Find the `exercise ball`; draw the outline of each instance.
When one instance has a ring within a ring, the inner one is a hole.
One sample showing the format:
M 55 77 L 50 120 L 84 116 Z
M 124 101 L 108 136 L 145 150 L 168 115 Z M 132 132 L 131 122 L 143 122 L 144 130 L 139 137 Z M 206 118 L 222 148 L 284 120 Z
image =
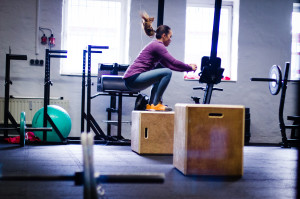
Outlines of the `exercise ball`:
M 69 115 L 66 110 L 65 111 L 62 107 L 55 105 L 48 105 L 47 107 L 47 111 L 49 116 L 52 120 L 53 122 L 61 133 L 64 138 L 67 138 L 70 133 L 71 129 L 71 119 Z M 32 125 L 34 128 L 38 128 L 43 127 L 44 110 L 44 106 L 43 108 L 39 109 L 34 116 L 32 121 Z M 47 139 L 44 141 L 51 142 L 61 142 L 60 138 L 54 129 L 51 130 L 53 131 L 46 131 L 47 133 Z M 43 141 L 43 132 L 41 131 L 36 131 L 33 133 Z M 51 127 L 53 128 L 49 122 L 48 120 L 47 122 L 47 127 Z

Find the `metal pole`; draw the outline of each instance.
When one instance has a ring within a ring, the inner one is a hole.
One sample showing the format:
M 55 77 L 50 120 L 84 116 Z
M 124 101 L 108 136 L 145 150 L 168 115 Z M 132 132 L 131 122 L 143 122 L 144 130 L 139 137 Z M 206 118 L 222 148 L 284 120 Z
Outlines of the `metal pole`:
M 219 32 L 220 16 L 221 12 L 222 0 L 216 0 L 215 3 L 214 20 L 212 38 L 212 42 L 210 60 L 211 66 L 209 66 L 211 71 L 212 71 L 212 73 L 216 74 L 218 70 L 217 69 L 214 63 L 217 57 L 217 52 L 218 42 Z M 206 90 L 204 96 L 203 103 L 205 104 L 209 104 L 212 94 L 214 84 L 212 83 L 208 83 L 206 87 Z
M 6 54 L 6 67 L 5 84 L 5 96 L 4 113 L 4 127 L 7 128 L 8 126 L 8 120 L 9 104 L 9 91 L 11 82 L 10 79 L 10 61 L 9 54 Z M 4 137 L 8 137 L 8 130 L 5 130 L 4 133 Z
M 86 56 L 87 50 L 83 50 L 83 64 L 82 81 L 82 97 L 81 101 L 82 99 L 81 108 L 81 132 L 84 132 L 84 120 L 85 104 L 85 87 L 86 81 L 85 74 L 86 60 Z
M 216 0 L 215 3 L 214 21 L 212 37 L 212 43 L 210 59 L 216 58 L 217 56 L 217 52 L 218 42 L 219 32 L 220 16 L 221 12 L 222 0 Z
M 49 49 L 46 49 L 45 56 L 45 70 L 44 87 L 44 105 L 43 122 L 43 126 L 44 128 L 47 127 L 47 106 L 49 105 L 50 99 L 49 101 L 50 93 L 50 62 Z M 45 131 L 43 131 L 43 141 L 46 142 L 47 138 L 47 132 Z
M 87 133 L 89 133 L 90 132 L 91 124 L 90 125 L 91 121 L 90 119 L 91 111 L 91 50 L 92 46 L 90 45 L 88 45 L 88 66 L 87 83 L 87 111 L 86 115 L 87 119 Z
M 163 25 L 164 11 L 164 0 L 158 0 L 158 12 L 157 23 L 157 27 L 161 25 Z
M 286 129 L 283 116 L 284 108 L 285 98 L 287 86 L 287 81 L 290 67 L 290 63 L 286 63 L 284 77 L 282 87 L 280 102 L 279 109 L 279 124 L 281 132 L 283 145 L 284 148 L 288 148 L 290 147 L 287 139 L 286 133 Z
M 213 89 L 213 84 L 207 84 L 206 87 L 205 94 L 204 95 L 203 104 L 210 104 L 210 101 Z

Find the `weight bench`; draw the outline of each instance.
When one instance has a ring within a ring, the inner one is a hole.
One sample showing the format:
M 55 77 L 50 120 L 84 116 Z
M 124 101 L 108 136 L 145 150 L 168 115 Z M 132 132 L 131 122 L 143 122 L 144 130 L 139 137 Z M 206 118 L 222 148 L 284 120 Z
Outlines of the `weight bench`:
M 110 96 L 110 107 L 106 109 L 107 115 L 107 120 L 103 121 L 103 122 L 107 123 L 107 135 L 109 139 L 115 139 L 115 137 L 111 136 L 111 125 L 117 125 L 117 133 L 116 140 L 124 140 L 121 133 L 122 123 L 132 123 L 129 121 L 122 121 L 122 103 L 123 97 L 137 97 L 139 92 L 134 92 L 130 90 L 126 87 L 125 82 L 123 79 L 123 75 L 129 65 L 120 65 L 116 63 L 112 64 L 99 64 L 98 69 L 97 91 L 100 92 L 96 95 L 106 95 Z M 113 121 L 111 117 L 113 112 L 117 112 L 118 116 L 117 117 L 117 121 Z M 118 96 L 118 107 L 116 107 L 116 102 Z

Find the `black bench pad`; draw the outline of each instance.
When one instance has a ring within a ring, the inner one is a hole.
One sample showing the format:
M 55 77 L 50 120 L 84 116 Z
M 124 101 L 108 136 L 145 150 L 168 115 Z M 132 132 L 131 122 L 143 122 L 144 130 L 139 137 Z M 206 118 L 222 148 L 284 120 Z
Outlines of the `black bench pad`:
M 105 92 L 122 92 L 137 93 L 132 91 L 126 87 L 125 82 L 123 78 L 123 76 L 111 75 L 103 75 L 101 76 L 100 85 L 100 91 Z

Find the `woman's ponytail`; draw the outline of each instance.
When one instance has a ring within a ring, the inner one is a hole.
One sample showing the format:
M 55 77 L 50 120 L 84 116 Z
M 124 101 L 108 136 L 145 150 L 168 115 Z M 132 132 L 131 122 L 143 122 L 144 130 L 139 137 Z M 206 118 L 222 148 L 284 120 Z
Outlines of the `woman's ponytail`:
M 141 16 L 143 21 L 143 28 L 147 36 L 148 35 L 149 37 L 153 37 L 156 33 L 156 37 L 157 39 L 161 39 L 162 35 L 164 34 L 168 35 L 171 29 L 169 26 L 165 25 L 160 25 L 155 32 L 152 26 L 152 22 L 154 21 L 154 17 L 149 17 L 149 16 L 145 11 L 140 13 Z
M 153 37 L 155 35 L 155 31 L 152 26 L 152 22 L 154 21 L 154 17 L 149 17 L 149 16 L 145 11 L 139 14 L 141 15 L 143 22 L 143 28 L 147 36 L 148 35 L 149 37 Z

